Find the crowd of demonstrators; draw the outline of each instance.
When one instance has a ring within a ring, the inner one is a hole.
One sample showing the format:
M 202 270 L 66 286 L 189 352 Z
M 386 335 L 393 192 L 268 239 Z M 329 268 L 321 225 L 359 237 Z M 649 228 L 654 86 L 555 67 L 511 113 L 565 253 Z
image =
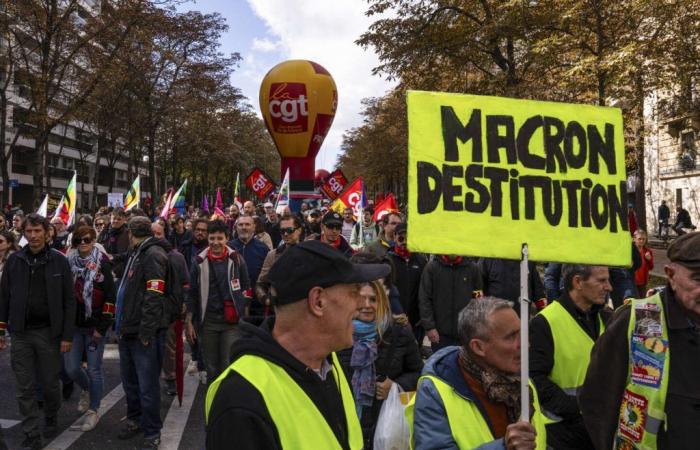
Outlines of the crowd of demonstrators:
M 127 398 L 126 422 L 116 436 L 127 441 L 140 435 L 139 449 L 159 448 L 161 391 L 175 395 L 177 337 L 175 322 L 182 319 L 200 380 L 207 387 L 207 449 L 228 448 L 233 441 L 243 448 L 303 448 L 310 432 L 324 448 L 371 448 L 379 414 L 392 385 L 417 393 L 409 410 L 414 449 L 455 448 L 603 448 L 628 438 L 619 411 L 636 395 L 652 399 L 654 408 L 674 408 L 676 427 L 652 429 L 651 437 L 683 450 L 690 420 L 681 417 L 700 397 L 685 377 L 691 368 L 675 357 L 671 366 L 631 367 L 629 361 L 639 362 L 640 346 L 657 353 L 664 347 L 692 359 L 697 321 L 698 232 L 677 239 L 669 249 L 668 286 L 644 301 L 632 299 L 646 297 L 653 256 L 646 243 L 646 233 L 638 228 L 630 242 L 634 266 L 630 269 L 548 263 L 542 280 L 537 267 L 531 263 L 528 296 L 537 307 L 531 309 L 532 421 L 519 422 L 519 330 L 515 330 L 519 312 L 519 262 L 454 255 L 428 255 L 409 251 L 407 225 L 401 212 L 386 213 L 374 224 L 371 206 L 356 218 L 350 208 L 339 214 L 323 203 L 302 203 L 302 212 L 277 214 L 272 204 L 247 201 L 240 210 L 234 204 L 223 216 L 192 208 L 181 214 L 150 218 L 141 210 L 101 209 L 93 216 L 79 216 L 74 226 L 14 211 L 12 230 L 0 224 L 0 348 L 5 348 L 8 327 L 13 336 L 11 355 L 26 438 L 22 448 L 38 448 L 54 434 L 62 390 L 75 384 L 81 391 L 78 407 L 83 432 L 100 428 L 98 411 L 103 391 L 102 359 L 108 333 L 118 340 L 121 379 Z M 613 352 L 615 398 L 608 396 L 603 406 L 582 405 L 601 395 L 606 358 Z M 40 426 L 37 389 L 42 393 L 44 426 Z M 644 372 L 646 386 L 638 389 L 634 382 Z M 16 246 L 23 236 L 28 243 L 23 249 Z M 653 380 L 660 393 L 648 391 Z

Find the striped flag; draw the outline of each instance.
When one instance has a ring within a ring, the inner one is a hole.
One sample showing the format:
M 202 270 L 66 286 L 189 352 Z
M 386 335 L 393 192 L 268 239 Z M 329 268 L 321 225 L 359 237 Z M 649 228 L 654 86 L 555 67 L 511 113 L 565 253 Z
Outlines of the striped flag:
M 73 221 L 75 220 L 76 200 L 76 190 L 77 172 L 74 171 L 74 175 L 69 183 L 65 194 L 62 199 L 62 201 L 56 211 L 56 215 L 61 218 L 64 223 L 68 226 L 72 225 Z
M 233 202 L 239 209 L 243 207 L 240 197 L 240 172 L 238 172 L 236 177 L 236 181 L 234 189 L 234 198 Z
M 141 194 L 140 191 L 140 175 L 138 175 L 132 185 L 129 191 L 128 191 L 124 207 L 125 211 L 129 211 L 133 208 L 138 208 L 139 206 Z

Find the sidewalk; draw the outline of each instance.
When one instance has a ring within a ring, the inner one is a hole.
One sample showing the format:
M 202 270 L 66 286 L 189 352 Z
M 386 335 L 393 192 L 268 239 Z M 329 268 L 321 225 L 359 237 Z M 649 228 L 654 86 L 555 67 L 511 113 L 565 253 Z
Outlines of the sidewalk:
M 654 258 L 654 267 L 650 273 L 655 276 L 665 278 L 664 267 L 669 261 L 666 254 L 667 250 L 665 249 L 655 248 L 651 248 Z

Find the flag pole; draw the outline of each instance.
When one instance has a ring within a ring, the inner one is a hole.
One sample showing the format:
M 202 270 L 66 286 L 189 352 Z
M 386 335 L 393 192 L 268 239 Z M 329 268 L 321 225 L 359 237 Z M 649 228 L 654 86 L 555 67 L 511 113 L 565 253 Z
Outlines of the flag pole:
M 528 291 L 529 268 L 528 247 L 527 243 L 522 244 L 522 257 L 520 265 L 520 319 L 521 325 L 520 330 L 521 350 L 520 348 L 521 362 L 521 416 L 520 420 L 527 422 L 530 420 L 530 403 L 529 399 L 530 395 L 529 386 L 529 307 L 530 303 Z

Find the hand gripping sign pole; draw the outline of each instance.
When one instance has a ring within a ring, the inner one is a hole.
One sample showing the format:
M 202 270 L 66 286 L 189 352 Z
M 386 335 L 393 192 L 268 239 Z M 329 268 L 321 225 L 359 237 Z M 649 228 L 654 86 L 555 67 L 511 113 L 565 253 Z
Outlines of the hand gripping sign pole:
M 526 243 L 522 245 L 522 257 L 520 265 L 520 319 L 521 326 L 520 330 L 521 350 L 520 348 L 521 360 L 521 420 L 527 422 L 530 420 L 529 381 L 529 310 L 530 300 L 528 297 L 528 281 L 529 277 L 528 256 L 528 246 Z

